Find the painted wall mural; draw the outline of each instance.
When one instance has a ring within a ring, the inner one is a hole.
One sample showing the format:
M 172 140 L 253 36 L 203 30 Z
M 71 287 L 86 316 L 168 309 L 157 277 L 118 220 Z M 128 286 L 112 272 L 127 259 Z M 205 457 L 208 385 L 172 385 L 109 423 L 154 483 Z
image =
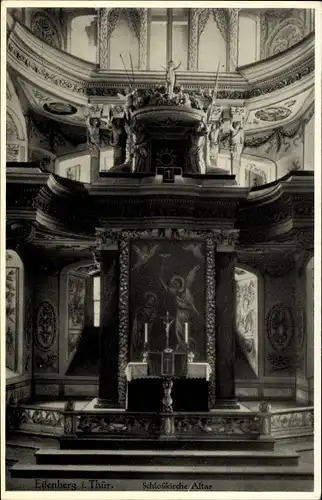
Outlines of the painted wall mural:
M 258 325 L 258 295 L 257 276 L 243 278 L 243 275 L 239 276 L 236 274 L 237 281 L 236 284 L 236 323 L 237 337 L 240 345 L 247 359 L 255 374 L 258 375 L 258 347 L 257 343 Z
M 148 241 L 132 240 L 130 248 L 130 312 L 131 316 L 130 325 L 130 354 L 131 360 L 141 360 L 144 343 L 144 324 L 148 323 L 148 347 L 150 351 L 162 351 L 166 346 L 165 322 L 167 311 L 169 315 L 170 327 L 169 334 L 169 347 L 181 351 L 185 350 L 185 323 L 188 323 L 188 336 L 189 346 L 195 354 L 195 360 L 205 360 L 206 353 L 205 332 L 205 251 L 203 242 L 187 241 L 172 241 L 158 240 Z
M 269 365 L 269 373 L 282 372 L 286 371 L 293 372 L 296 366 L 296 352 L 294 342 L 294 321 L 291 309 L 286 305 L 282 303 L 277 303 L 268 312 L 266 318 L 266 327 L 268 343 L 267 357 L 267 361 Z
M 73 352 L 77 345 L 82 331 L 83 331 L 85 319 L 85 295 L 86 291 L 85 284 L 85 278 L 70 274 L 68 277 L 68 357 Z
M 6 270 L 6 367 L 13 371 L 17 371 L 18 355 L 18 304 L 18 290 L 19 268 L 7 267 Z

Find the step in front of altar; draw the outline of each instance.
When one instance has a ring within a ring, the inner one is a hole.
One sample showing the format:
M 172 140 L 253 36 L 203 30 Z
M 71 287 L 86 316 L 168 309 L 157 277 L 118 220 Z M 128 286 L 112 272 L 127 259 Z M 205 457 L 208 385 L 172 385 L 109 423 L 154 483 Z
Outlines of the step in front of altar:
M 11 469 L 12 478 L 18 478 L 31 479 L 35 484 L 35 479 L 85 480 L 94 479 L 111 481 L 119 479 L 127 480 L 134 479 L 141 481 L 151 480 L 160 481 L 182 480 L 203 481 L 207 480 L 213 482 L 224 480 L 221 489 L 230 489 L 228 481 L 241 481 L 239 483 L 264 480 L 273 482 L 270 487 L 271 491 L 275 491 L 273 481 L 281 481 L 285 480 L 289 482 L 293 480 L 313 481 L 312 467 L 304 463 L 301 467 L 285 465 L 276 466 L 260 465 L 243 466 L 237 465 L 215 466 L 196 466 L 192 465 L 176 466 L 163 465 L 157 466 L 119 465 L 28 465 L 17 463 Z M 83 486 L 79 484 L 79 490 Z
M 35 454 L 37 465 L 117 465 L 142 466 L 149 465 L 154 466 L 165 465 L 174 466 L 178 465 L 197 466 L 226 466 L 230 465 L 249 466 L 261 465 L 290 466 L 298 464 L 298 455 L 295 453 L 286 453 L 271 451 L 246 451 L 242 450 L 236 451 L 214 450 L 164 450 L 152 449 L 142 450 L 138 449 L 132 450 L 83 450 L 79 449 L 75 450 L 38 450 Z
M 269 436 L 251 439 L 243 437 L 217 437 L 216 439 L 203 437 L 202 439 L 194 438 L 169 438 L 164 439 L 142 438 L 122 438 L 116 437 L 112 438 L 98 435 L 91 435 L 93 436 L 79 437 L 76 439 L 63 436 L 60 439 L 60 449 L 92 450 L 99 449 L 114 450 L 123 449 L 128 450 L 139 449 L 146 450 L 150 449 L 171 450 L 183 449 L 188 450 L 241 450 L 274 451 L 275 440 Z

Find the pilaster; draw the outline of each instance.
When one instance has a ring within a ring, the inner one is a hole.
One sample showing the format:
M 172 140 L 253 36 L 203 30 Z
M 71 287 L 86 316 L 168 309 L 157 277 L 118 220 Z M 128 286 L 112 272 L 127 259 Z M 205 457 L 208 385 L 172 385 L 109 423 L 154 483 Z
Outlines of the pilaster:
M 239 234 L 239 230 L 213 230 L 215 241 L 217 241 L 215 262 L 216 274 L 216 302 L 215 307 L 216 329 L 216 401 L 215 408 L 221 407 L 226 408 L 238 408 L 235 393 L 235 372 L 234 374 L 235 352 L 236 294 L 235 271 L 237 256 L 235 249 L 235 245 L 238 239 Z
M 307 370 L 306 363 L 307 339 L 306 306 L 306 293 L 307 289 L 306 284 L 306 266 L 310 258 L 310 254 L 304 250 L 299 252 L 295 256 L 295 295 L 296 299 L 295 308 L 295 330 L 294 347 L 295 381 L 296 401 L 297 403 L 308 404 L 309 398 L 309 386 L 306 374 Z
M 198 67 L 198 27 L 199 9 L 195 8 L 190 9 L 190 14 L 189 35 L 188 58 L 188 69 L 191 71 L 197 71 Z
M 148 11 L 145 7 L 140 9 L 140 15 L 139 38 L 139 69 L 143 70 L 147 70 L 147 64 L 148 42 Z
M 109 250 L 101 249 L 101 300 L 100 323 L 100 357 L 99 380 L 99 395 L 97 407 L 105 407 L 118 408 L 118 361 L 119 355 L 118 332 L 118 264 L 119 254 L 118 250 Z
M 229 39 L 228 48 L 228 72 L 234 72 L 238 65 L 238 40 L 239 18 L 239 10 L 241 9 L 236 8 L 228 9 L 229 21 L 228 23 L 229 27 L 229 34 L 228 41 Z

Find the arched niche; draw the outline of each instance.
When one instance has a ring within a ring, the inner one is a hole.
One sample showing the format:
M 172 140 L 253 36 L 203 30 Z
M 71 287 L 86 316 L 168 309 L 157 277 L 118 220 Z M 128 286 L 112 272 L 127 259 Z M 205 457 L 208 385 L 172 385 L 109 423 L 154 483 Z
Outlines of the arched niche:
M 235 268 L 236 294 L 236 340 L 250 368 L 244 373 L 236 373 L 237 378 L 259 378 L 263 372 L 263 364 L 262 355 L 264 346 L 263 341 L 263 329 L 264 321 L 263 310 L 264 306 L 263 285 L 263 279 L 260 273 L 256 270 L 247 265 L 238 263 Z
M 60 27 L 52 15 L 49 14 L 43 10 L 37 10 L 32 15 L 30 19 L 30 29 L 37 37 L 53 47 L 60 49 L 62 48 L 62 36 Z
M 112 19 L 111 24 L 113 28 L 110 33 L 109 40 L 109 68 L 113 70 L 124 70 L 125 66 L 127 70 L 131 74 L 131 64 L 133 65 L 133 69 L 139 69 L 139 45 L 138 32 L 135 28 L 135 26 L 131 21 L 129 14 L 126 9 L 112 9 L 109 15 L 109 19 Z M 119 10 L 117 20 L 115 23 L 116 10 Z
M 238 66 L 241 66 L 249 64 L 259 60 L 260 56 L 260 19 L 258 14 L 243 10 L 239 12 L 238 46 Z
M 89 270 L 93 263 L 93 259 L 86 259 L 66 266 L 60 273 L 59 304 L 60 337 L 59 340 L 60 349 L 59 360 L 59 372 L 65 374 L 72 359 L 80 337 L 86 325 L 88 314 L 87 306 L 90 304 L 89 297 L 92 297 L 92 289 L 91 285 L 92 281 L 87 279 Z
M 304 25 L 301 19 L 298 19 L 294 17 L 289 17 L 289 18 L 280 23 L 278 26 L 271 34 L 268 38 L 265 45 L 265 57 L 272 56 L 284 51 L 291 47 L 300 41 L 304 36 Z
M 219 71 L 224 73 L 227 69 L 227 36 L 228 32 L 227 23 L 224 12 L 220 15 L 216 11 L 221 11 L 224 9 L 203 9 L 199 16 L 198 35 L 199 39 L 198 44 L 198 71 L 213 72 L 217 71 L 218 65 L 219 62 Z
M 6 334 L 6 380 L 10 379 L 23 373 L 24 343 L 24 265 L 18 253 L 13 250 L 6 250 L 6 280 L 5 284 L 6 316 L 5 328 Z
M 275 181 L 277 178 L 277 166 L 275 162 L 267 158 L 264 158 L 251 155 L 243 154 L 241 160 L 240 168 L 237 175 L 237 181 L 240 186 L 245 187 L 254 187 L 266 184 Z

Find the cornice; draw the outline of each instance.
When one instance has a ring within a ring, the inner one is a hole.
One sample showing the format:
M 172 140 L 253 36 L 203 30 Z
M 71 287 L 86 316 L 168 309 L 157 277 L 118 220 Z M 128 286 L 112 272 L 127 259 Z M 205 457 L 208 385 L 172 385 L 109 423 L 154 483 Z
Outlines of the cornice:
M 262 83 L 270 79 L 274 79 L 278 75 L 283 75 L 285 76 L 304 65 L 309 63 L 314 65 L 315 33 L 313 32 L 296 44 L 284 51 L 275 55 L 238 68 L 238 72 L 244 77 L 249 84 Z
M 15 23 L 10 34 L 8 42 L 8 64 L 16 71 L 28 80 L 53 91 L 58 90 L 76 102 L 82 102 L 89 96 L 115 96 L 128 85 L 123 71 L 99 71 L 97 66 L 86 62 L 48 45 L 40 40 L 19 23 Z M 263 61 L 259 61 L 251 65 L 239 68 L 239 73 L 220 74 L 218 85 L 218 99 L 245 99 L 272 92 L 292 84 L 314 71 L 314 33 L 301 42 L 283 53 Z M 188 90 L 213 87 L 214 73 L 201 73 L 188 71 L 177 73 L 177 81 Z M 164 71 L 136 71 L 135 76 L 137 88 L 146 88 L 162 85 L 164 81 Z

